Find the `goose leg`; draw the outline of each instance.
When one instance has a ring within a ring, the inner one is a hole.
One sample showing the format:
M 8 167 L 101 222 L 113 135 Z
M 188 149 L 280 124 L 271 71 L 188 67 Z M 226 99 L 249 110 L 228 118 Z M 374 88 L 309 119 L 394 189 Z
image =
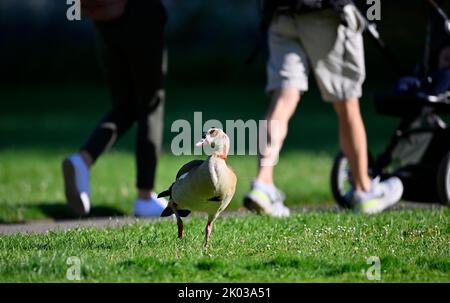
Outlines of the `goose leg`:
M 177 210 L 173 205 L 172 208 L 172 209 L 176 217 L 178 229 L 178 238 L 181 239 L 182 239 L 183 235 L 183 223 L 181 218 Z
M 212 228 L 213 222 L 208 220 L 208 222 L 205 229 L 205 247 L 209 246 L 208 245 L 208 243 L 212 230 Z

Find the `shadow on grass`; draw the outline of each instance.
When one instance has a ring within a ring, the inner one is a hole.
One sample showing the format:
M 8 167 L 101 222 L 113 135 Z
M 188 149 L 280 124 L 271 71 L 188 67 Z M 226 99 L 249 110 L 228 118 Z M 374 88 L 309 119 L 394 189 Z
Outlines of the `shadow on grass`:
M 40 210 L 44 214 L 48 217 L 52 218 L 56 220 L 78 219 L 81 217 L 74 213 L 65 203 L 59 202 L 52 203 L 41 203 L 36 205 L 30 206 Z M 102 217 L 121 216 L 125 216 L 125 213 L 123 211 L 111 206 L 93 206 L 88 217 Z
M 80 216 L 76 214 L 70 209 L 66 203 L 62 202 L 43 202 L 41 203 L 37 203 L 23 204 L 14 206 L 0 205 L 0 212 L 2 215 L 0 218 L 0 224 L 15 224 L 26 223 L 30 221 L 35 221 L 49 219 L 57 221 L 62 220 L 77 220 L 81 218 L 100 218 L 119 217 L 128 215 L 122 210 L 109 205 L 99 206 L 92 206 L 89 216 Z
M 263 263 L 253 263 L 246 266 L 246 270 L 261 270 L 265 271 L 269 270 L 286 269 L 300 269 L 307 270 L 316 275 L 328 277 L 339 276 L 348 273 L 359 273 L 361 269 L 367 267 L 363 260 L 356 260 L 351 263 L 332 263 L 308 257 L 304 258 L 282 256 L 278 256 Z

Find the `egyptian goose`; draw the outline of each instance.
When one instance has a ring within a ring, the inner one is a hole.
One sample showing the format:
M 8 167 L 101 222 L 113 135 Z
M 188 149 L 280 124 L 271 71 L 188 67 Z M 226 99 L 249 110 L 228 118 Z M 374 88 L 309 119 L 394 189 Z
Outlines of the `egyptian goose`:
M 176 176 L 176 180 L 168 189 L 160 193 L 157 197 L 169 197 L 170 199 L 167 207 L 160 216 L 168 216 L 175 214 L 177 220 L 178 230 L 178 237 L 182 239 L 183 233 L 183 223 L 181 217 L 186 217 L 192 211 L 208 212 L 208 219 L 205 231 L 205 246 L 207 246 L 211 233 L 214 220 L 223 212 L 230 202 L 235 192 L 237 178 L 233 171 L 226 163 L 227 156 L 229 151 L 230 141 L 225 132 L 217 128 L 212 128 L 202 135 L 202 139 L 195 145 L 198 147 L 208 144 L 212 150 L 212 154 L 205 160 L 193 160 L 181 167 Z

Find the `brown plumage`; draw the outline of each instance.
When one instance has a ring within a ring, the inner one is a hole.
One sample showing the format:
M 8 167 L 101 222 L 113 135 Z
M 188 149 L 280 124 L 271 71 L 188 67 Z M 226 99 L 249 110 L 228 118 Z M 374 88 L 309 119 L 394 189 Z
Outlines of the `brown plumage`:
M 201 146 L 208 143 L 214 151 L 206 160 L 193 160 L 181 167 L 176 176 L 175 182 L 171 185 L 169 189 L 159 194 L 158 197 L 169 196 L 170 198 L 168 206 L 161 215 L 163 216 L 176 215 L 178 227 L 178 236 L 182 239 L 183 231 L 183 223 L 181 217 L 187 216 L 192 211 L 199 211 L 208 213 L 208 221 L 205 231 L 205 245 L 207 245 L 212 229 L 212 224 L 222 211 L 223 212 L 230 202 L 234 194 L 237 180 L 236 176 L 232 170 L 226 163 L 226 161 L 230 145 L 228 136 L 221 129 L 211 128 L 203 137 L 201 141 L 196 144 L 196 146 Z

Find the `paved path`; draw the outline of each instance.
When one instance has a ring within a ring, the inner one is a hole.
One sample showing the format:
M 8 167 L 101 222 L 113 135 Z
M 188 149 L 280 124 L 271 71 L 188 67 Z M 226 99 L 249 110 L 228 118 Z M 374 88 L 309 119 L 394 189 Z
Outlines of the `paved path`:
M 77 228 L 79 227 L 116 228 L 128 224 L 132 224 L 140 221 L 144 221 L 144 219 L 139 219 L 131 217 L 113 217 L 109 218 L 93 218 L 73 220 L 64 220 L 58 221 L 46 220 L 34 221 L 22 224 L 0 224 L 0 234 L 30 233 L 45 233 L 49 231 L 59 231 Z M 163 220 L 158 218 L 153 219 L 145 219 L 145 221 L 152 221 Z
M 90 218 L 74 220 L 66 220 L 54 221 L 50 219 L 46 220 L 33 221 L 22 224 L 0 224 L 0 235 L 23 233 L 45 233 L 49 231 L 60 231 L 82 227 L 111 228 L 117 228 L 127 224 L 132 224 L 138 222 L 155 222 L 159 221 L 174 220 L 171 218 L 149 218 L 119 217 L 111 217 L 109 218 Z M 305 206 L 301 207 L 294 207 L 290 209 L 295 213 L 318 212 L 322 211 L 333 212 L 338 212 L 339 210 L 337 206 Z M 401 202 L 395 209 L 410 208 L 439 208 L 443 206 L 435 204 L 413 203 L 409 202 L 407 203 Z M 246 216 L 248 212 L 241 211 L 225 212 L 222 216 Z M 194 216 L 201 215 L 199 214 L 194 214 Z

